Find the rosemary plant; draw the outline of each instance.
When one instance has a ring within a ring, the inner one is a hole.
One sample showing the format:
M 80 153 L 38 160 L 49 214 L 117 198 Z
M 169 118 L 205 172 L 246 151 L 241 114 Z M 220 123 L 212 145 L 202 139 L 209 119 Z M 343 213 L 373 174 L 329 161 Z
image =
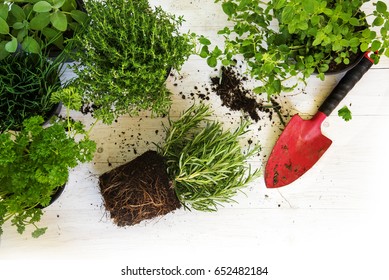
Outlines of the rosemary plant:
M 159 7 L 152 9 L 147 0 L 116 0 L 104 1 L 90 0 L 85 3 L 86 9 L 90 17 L 90 23 L 86 25 L 83 31 L 74 39 L 75 47 L 78 51 L 74 57 L 81 63 L 74 68 L 79 78 L 74 84 L 84 92 L 84 103 L 94 105 L 94 116 L 109 124 L 117 117 L 125 113 L 136 114 L 140 110 L 149 110 L 158 115 L 167 113 L 170 106 L 170 92 L 164 87 L 167 76 L 171 68 L 178 69 L 194 51 L 193 34 L 180 34 L 179 30 L 184 18 L 168 14 Z
M 239 142 L 240 137 L 247 132 L 248 121 L 243 121 L 235 131 L 223 131 L 222 123 L 209 120 L 210 112 L 209 108 L 204 105 L 193 106 L 176 121 L 169 121 L 169 126 L 166 130 L 166 137 L 163 145 L 158 147 L 160 154 L 166 158 L 168 169 L 168 173 L 171 179 L 178 198 L 184 206 L 203 211 L 215 211 L 220 204 L 232 202 L 234 195 L 260 174 L 259 170 L 252 171 L 247 161 L 251 157 L 259 152 L 260 146 L 255 146 L 244 153 Z

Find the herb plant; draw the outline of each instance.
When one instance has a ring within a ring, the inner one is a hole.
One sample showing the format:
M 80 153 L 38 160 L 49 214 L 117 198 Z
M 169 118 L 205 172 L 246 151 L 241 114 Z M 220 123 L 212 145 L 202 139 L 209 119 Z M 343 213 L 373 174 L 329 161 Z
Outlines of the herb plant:
M 63 60 L 62 54 L 50 62 L 44 54 L 34 54 L 23 52 L 19 52 L 0 61 L 0 132 L 9 129 L 20 129 L 24 120 L 32 116 L 40 115 L 47 119 L 53 110 L 54 104 L 51 100 L 51 94 L 61 88 L 60 76 L 61 74 L 61 64 Z
M 215 211 L 220 204 L 233 202 L 233 197 L 251 181 L 259 175 L 259 170 L 251 171 L 247 160 L 259 152 L 261 147 L 257 146 L 244 153 L 241 147 L 239 140 L 247 131 L 248 122 L 244 120 L 234 132 L 224 131 L 220 122 L 208 120 L 211 113 L 207 106 L 201 105 L 193 106 L 182 115 L 178 121 L 169 121 L 169 126 L 165 127 L 166 137 L 163 145 L 159 147 L 159 152 L 166 160 L 169 176 L 173 182 L 173 186 L 178 198 L 184 206 L 203 211 Z
M 49 205 L 53 193 L 67 182 L 70 168 L 75 167 L 78 163 L 91 161 L 96 147 L 95 142 L 89 139 L 89 133 L 80 122 L 71 121 L 69 117 L 65 120 L 58 120 L 47 128 L 42 128 L 43 117 L 35 116 L 24 121 L 22 130 L 18 132 L 7 131 L 0 133 L 0 235 L 2 231 L 2 226 L 8 219 L 21 235 L 30 224 L 34 229 L 32 233 L 32 237 L 38 237 L 46 232 L 47 227 L 39 227 L 37 224 L 40 220 L 43 213 L 41 208 Z M 68 108 L 75 108 L 80 104 L 71 98 L 63 98 L 69 94 L 69 89 L 56 93 L 55 98 L 62 98 Z
M 192 35 L 188 33 L 180 34 L 179 29 L 183 21 L 182 17 L 178 17 L 168 14 L 159 7 L 152 9 L 147 0 L 118 0 L 104 1 L 90 0 L 85 3 L 90 22 L 74 40 L 77 51 L 75 57 L 79 62 L 74 69 L 78 77 L 74 84 L 84 93 L 84 103 L 93 105 L 95 117 L 100 119 L 109 124 L 118 116 L 126 113 L 135 114 L 140 110 L 149 110 L 158 115 L 167 113 L 170 105 L 170 92 L 166 89 L 165 82 L 171 68 L 179 69 L 193 51 Z
M 223 49 L 217 46 L 212 50 L 208 47 L 212 44 L 207 38 L 201 37 L 200 42 L 203 46 L 199 55 L 205 58 L 211 67 L 215 67 L 219 59 L 225 65 L 234 64 L 236 55 L 242 55 L 246 62 L 250 75 L 262 83 L 253 90 L 257 93 L 266 93 L 270 96 L 285 91 L 291 90 L 298 84 L 298 80 L 291 80 L 292 77 L 297 77 L 304 82 L 315 71 L 320 79 L 324 79 L 324 74 L 342 64 L 349 65 L 359 52 L 364 52 L 369 49 L 376 53 L 371 56 L 377 64 L 381 55 L 389 56 L 389 14 L 387 6 L 383 1 L 374 2 L 375 9 L 372 14 L 367 15 L 361 10 L 361 6 L 368 1 L 364 0 L 353 1 L 307 0 L 272 0 L 268 1 L 246 0 L 217 0 L 214 2 L 222 2 L 221 6 L 229 21 L 234 25 L 230 27 L 226 27 L 218 32 L 225 37 L 225 45 Z
M 87 19 L 87 14 L 81 10 L 83 9 L 81 2 L 77 0 L 2 0 L 0 3 L 0 59 L 3 59 L 11 53 L 15 53 L 20 45 L 25 52 L 32 53 L 39 53 L 44 50 L 50 49 L 54 46 L 61 50 L 64 49 L 66 39 L 72 36 Z

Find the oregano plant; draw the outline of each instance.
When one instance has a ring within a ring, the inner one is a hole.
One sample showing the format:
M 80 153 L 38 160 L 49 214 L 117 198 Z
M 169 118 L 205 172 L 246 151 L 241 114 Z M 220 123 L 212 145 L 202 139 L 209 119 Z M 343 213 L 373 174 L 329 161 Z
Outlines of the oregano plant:
M 219 61 L 224 65 L 234 64 L 237 55 L 241 55 L 247 63 L 248 72 L 261 83 L 253 90 L 257 93 L 265 93 L 269 96 L 294 89 L 300 81 L 306 82 L 307 78 L 315 72 L 322 81 L 326 73 L 339 67 L 349 65 L 368 49 L 375 53 L 371 56 L 377 64 L 382 55 L 389 56 L 389 13 L 387 5 L 382 1 L 373 1 L 374 11 L 367 15 L 362 7 L 368 0 L 329 1 L 325 0 L 272 0 L 268 1 L 246 0 L 215 0 L 221 3 L 221 7 L 232 25 L 219 30 L 218 34 L 224 36 L 225 44 L 223 48 L 217 46 L 211 49 L 211 42 L 202 36 L 199 40 L 202 47 L 199 53 L 201 57 L 205 58 L 211 67 L 215 67 Z

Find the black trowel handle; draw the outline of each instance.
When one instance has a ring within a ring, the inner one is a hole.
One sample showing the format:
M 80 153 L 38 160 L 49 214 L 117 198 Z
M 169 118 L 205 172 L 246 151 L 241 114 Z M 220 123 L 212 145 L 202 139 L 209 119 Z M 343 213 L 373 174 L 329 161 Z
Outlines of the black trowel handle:
M 323 112 L 328 117 L 332 112 L 339 104 L 342 100 L 348 93 L 357 83 L 362 77 L 371 67 L 373 65 L 373 61 L 368 55 L 369 52 L 366 52 L 364 56 L 358 64 L 346 73 L 344 77 L 340 81 L 323 103 L 320 107 L 318 111 Z

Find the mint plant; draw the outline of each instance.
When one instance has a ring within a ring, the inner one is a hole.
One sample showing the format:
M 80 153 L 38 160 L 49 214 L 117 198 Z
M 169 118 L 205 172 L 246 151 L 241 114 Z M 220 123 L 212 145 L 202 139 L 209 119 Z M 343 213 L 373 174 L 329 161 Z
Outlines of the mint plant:
M 381 55 L 389 56 L 389 14 L 387 6 L 382 0 L 373 3 L 375 9 L 372 14 L 365 14 L 361 9 L 363 4 L 370 1 L 364 0 L 333 1 L 313 0 L 272 0 L 268 1 L 244 0 L 215 0 L 221 2 L 221 6 L 229 21 L 233 22 L 233 27 L 225 27 L 217 33 L 225 37 L 225 48 L 216 47 L 210 48 L 211 42 L 206 38 L 200 36 L 199 40 L 202 47 L 199 53 L 201 57 L 205 58 L 211 67 L 215 67 L 220 60 L 223 65 L 235 64 L 236 55 L 241 55 L 247 63 L 248 70 L 252 77 L 259 81 L 260 85 L 253 90 L 257 93 L 265 93 L 269 96 L 294 89 L 300 81 L 306 82 L 307 78 L 315 72 L 322 81 L 326 73 L 339 67 L 351 64 L 353 59 L 357 59 L 360 53 L 369 50 L 376 53 L 371 56 L 377 64 Z M 295 76 L 298 80 L 291 80 Z
M 74 82 L 74 86 L 84 93 L 83 98 L 84 103 L 92 105 L 95 109 L 93 115 L 108 124 L 122 114 L 137 114 L 139 110 L 150 110 L 155 114 L 159 115 L 167 113 L 170 105 L 170 93 L 166 87 L 165 82 L 171 68 L 179 69 L 186 60 L 194 51 L 193 35 L 188 33 L 182 34 L 178 31 L 184 18 L 168 14 L 159 7 L 151 8 L 147 0 L 118 0 L 104 1 L 90 0 L 85 3 L 90 22 L 79 35 L 72 40 L 77 51 L 74 57 L 80 64 L 75 65 L 74 70 L 78 77 Z
M 54 46 L 61 50 L 63 49 L 67 39 L 72 36 L 87 19 L 87 15 L 83 10 L 81 2 L 77 0 L 26 0 L 22 1 L 10 0 L 0 1 L 0 59 L 3 59 L 11 53 L 15 53 L 19 46 L 26 52 L 31 53 L 38 53 L 48 48 L 50 49 Z

